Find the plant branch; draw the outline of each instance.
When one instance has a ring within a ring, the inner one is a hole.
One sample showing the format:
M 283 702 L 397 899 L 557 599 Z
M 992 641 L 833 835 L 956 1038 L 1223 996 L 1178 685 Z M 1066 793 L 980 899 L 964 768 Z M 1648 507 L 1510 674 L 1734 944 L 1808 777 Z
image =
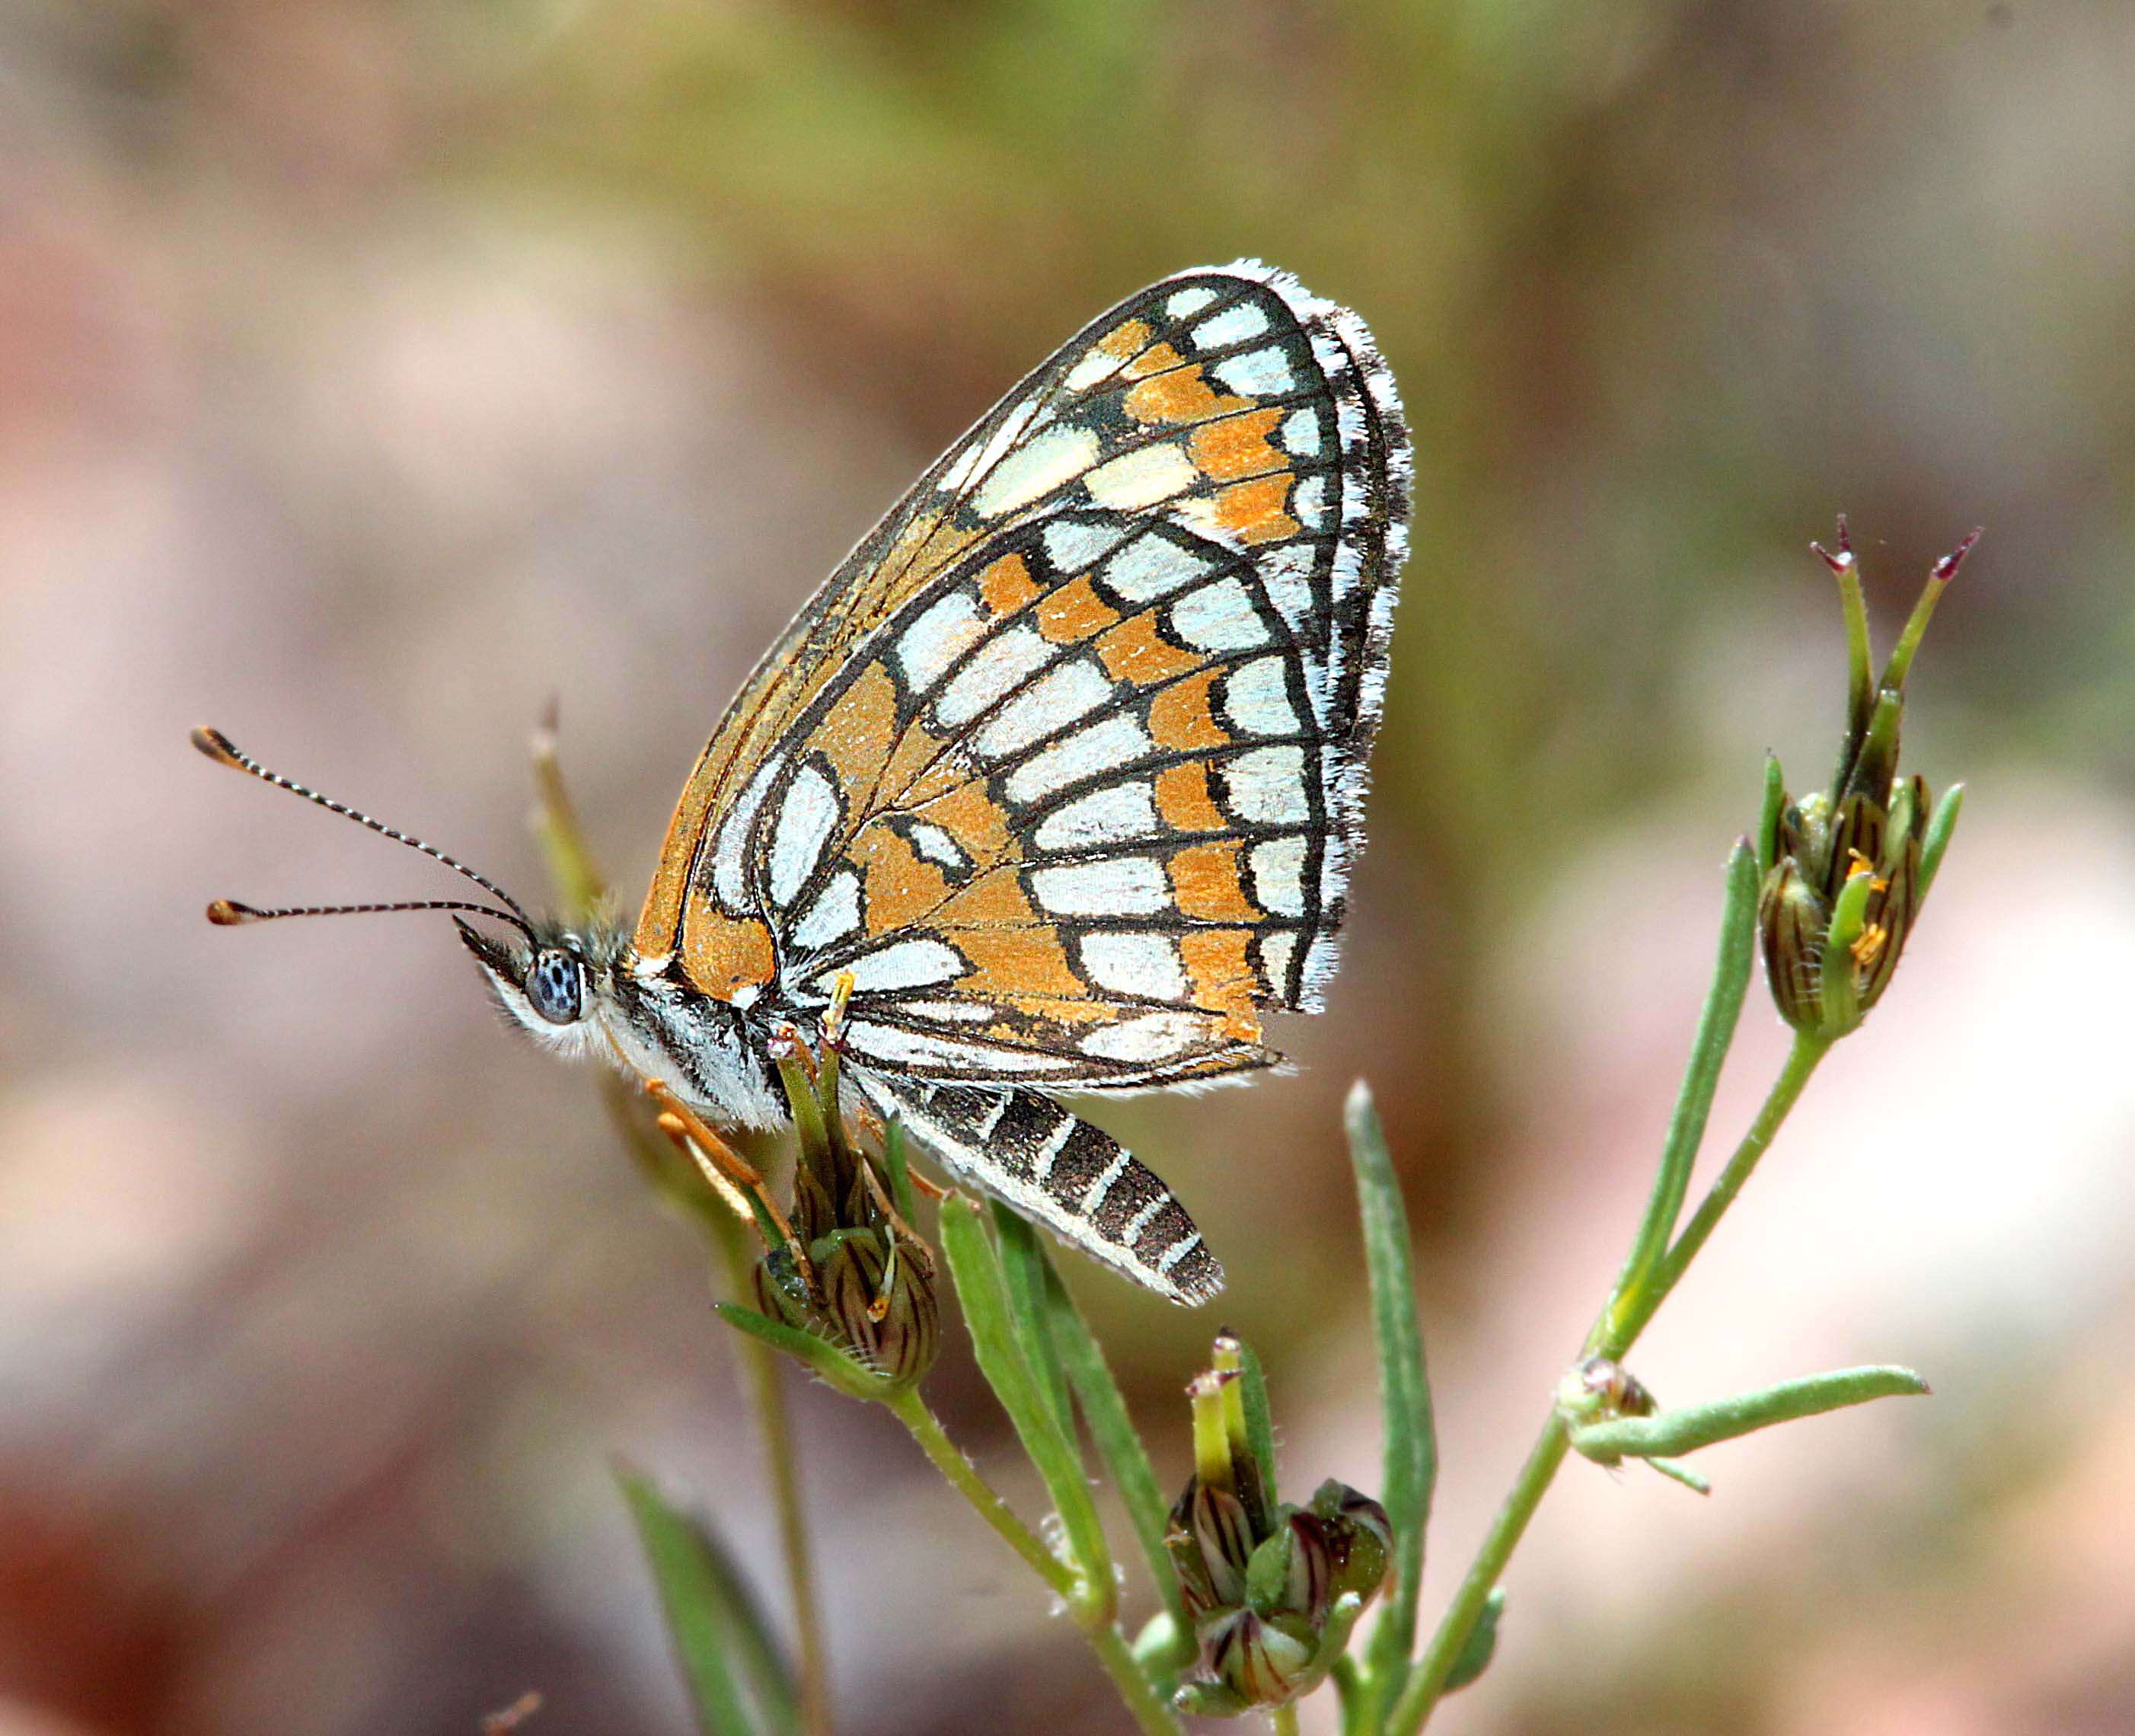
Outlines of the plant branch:
M 935 1467 L 993 1530 L 1034 1570 L 1072 1615 L 1077 1612 L 1081 1577 L 1072 1567 L 1056 1556 L 978 1473 L 966 1456 L 954 1443 L 915 1390 L 905 1389 L 884 1400 L 886 1407 L 903 1423 Z M 1102 1666 L 1112 1679 L 1138 1726 L 1148 1736 L 1182 1736 L 1182 1727 L 1136 1661 L 1124 1636 L 1113 1621 L 1085 1622 L 1077 1618 Z
M 1569 1429 L 1563 1418 L 1552 1412 L 1453 1598 L 1412 1672 L 1385 1727 L 1390 1736 L 1412 1736 L 1421 1729 L 1440 1698 L 1495 1586 L 1569 1449 Z
M 769 1344 L 744 1335 L 741 1352 L 771 1481 L 798 1645 L 799 1700 L 802 1728 L 808 1736 L 828 1736 L 831 1725 L 826 1652 L 815 1582 L 812 1556 L 783 1381 L 777 1358 Z M 705 1220 L 714 1224 L 731 1295 L 743 1302 L 752 1295 L 753 1251 L 740 1221 L 725 1213 Z
M 1552 1410 L 1384 1727 L 1391 1736 L 1416 1736 L 1445 1691 L 1446 1683 L 1513 1553 L 1570 1448 L 1570 1428 L 1562 1415 Z M 1615 1358 L 1625 1354 L 1675 1286 L 1750 1177 L 1831 1045 L 1828 1039 L 1799 1033 L 1781 1070 L 1750 1125 L 1691 1220 L 1635 1293 L 1614 1298 L 1589 1348 Z

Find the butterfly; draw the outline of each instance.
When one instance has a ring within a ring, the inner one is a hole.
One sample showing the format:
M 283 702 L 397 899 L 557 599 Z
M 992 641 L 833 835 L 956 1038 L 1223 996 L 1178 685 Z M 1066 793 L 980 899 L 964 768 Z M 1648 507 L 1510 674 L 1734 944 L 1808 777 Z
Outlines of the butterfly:
M 942 456 L 844 562 L 758 664 L 690 771 L 636 926 L 542 922 L 465 863 L 260 766 L 214 731 L 195 732 L 202 751 L 425 851 L 499 900 L 269 910 L 217 900 L 217 921 L 420 907 L 496 918 L 504 934 L 454 919 L 509 1018 L 559 1052 L 607 1057 L 674 1088 L 714 1124 L 773 1128 L 788 1114 L 769 1051 L 776 1032 L 815 1039 L 840 994 L 844 1086 L 854 1114 L 893 1119 L 946 1168 L 1140 1284 L 1185 1304 L 1216 1294 L 1222 1272 L 1172 1191 L 1060 1095 L 1203 1085 L 1281 1061 L 1263 1039 L 1266 1013 L 1315 1010 L 1335 965 L 1348 873 L 1362 845 L 1368 753 L 1380 720 L 1411 488 L 1411 447 L 1392 378 L 1361 320 L 1250 259 L 1168 277 L 1103 313 L 1023 380 Z

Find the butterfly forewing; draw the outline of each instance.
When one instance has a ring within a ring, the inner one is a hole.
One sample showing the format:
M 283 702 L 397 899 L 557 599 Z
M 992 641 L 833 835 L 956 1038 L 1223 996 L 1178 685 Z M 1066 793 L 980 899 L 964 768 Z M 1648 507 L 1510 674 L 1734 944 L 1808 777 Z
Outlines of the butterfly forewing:
M 724 999 L 820 1006 L 840 971 L 855 979 L 850 1040 L 855 1061 L 929 1078 L 1087 1089 L 1158 1084 L 1265 1064 L 1259 1009 L 1309 1007 L 1330 965 L 1381 688 L 1407 502 L 1407 447 L 1389 382 L 1358 322 L 1260 266 L 1241 266 L 1168 279 L 1096 321 L 950 450 L 810 606 L 743 692 L 691 780 L 639 931 L 643 950 L 679 950 L 696 986 Z

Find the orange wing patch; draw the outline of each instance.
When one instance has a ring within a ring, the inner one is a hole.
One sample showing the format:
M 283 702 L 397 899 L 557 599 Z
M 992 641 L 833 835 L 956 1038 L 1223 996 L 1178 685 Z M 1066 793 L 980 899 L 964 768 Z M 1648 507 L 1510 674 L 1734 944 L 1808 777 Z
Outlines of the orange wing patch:
M 866 928 L 869 935 L 879 936 L 914 922 L 941 906 L 951 889 L 943 868 L 919 856 L 908 840 L 885 826 L 867 827 L 855 840 L 848 855 L 861 869 L 864 891 Z
M 705 994 L 728 1002 L 744 989 L 769 984 L 776 971 L 776 949 L 772 931 L 764 922 L 755 918 L 735 919 L 723 913 L 704 893 L 690 893 L 687 921 L 683 928 L 682 965 L 691 982 Z
M 1180 951 L 1197 1006 L 1224 1014 L 1224 1035 L 1239 1042 L 1258 1042 L 1262 1032 L 1261 1023 L 1253 1008 L 1252 999 L 1261 985 L 1247 955 L 1252 931 L 1244 928 L 1192 930 L 1180 937 Z
M 1197 844 L 1174 853 L 1167 868 L 1179 911 L 1189 917 L 1213 921 L 1253 923 L 1264 920 L 1264 915 L 1246 895 L 1240 871 L 1240 844 L 1236 839 Z
M 1130 681 L 1139 686 L 1150 686 L 1187 674 L 1199 665 L 1200 658 L 1164 641 L 1157 631 L 1157 614 L 1145 610 L 1106 633 L 1097 648 L 1107 673 L 1116 680 Z
M 1150 729 L 1160 746 L 1175 752 L 1227 747 L 1232 737 L 1213 718 L 1210 694 L 1218 672 L 1206 669 L 1160 691 L 1150 703 Z
M 1281 409 L 1268 409 L 1201 423 L 1187 438 L 1189 453 L 1200 470 L 1212 479 L 1227 481 L 1288 468 L 1288 457 L 1271 446 L 1269 438 L 1284 414 Z
M 1196 759 L 1167 766 L 1156 776 L 1155 791 L 1159 813 L 1166 824 L 1183 832 L 1225 830 L 1227 822 L 1210 792 L 1207 762 Z
M 1050 592 L 1034 612 L 1039 632 L 1049 641 L 1058 644 L 1074 643 L 1114 626 L 1121 619 L 1120 612 L 1099 597 L 1087 575 Z
M 978 592 L 989 610 L 996 618 L 1016 612 L 1042 595 L 1041 588 L 1032 577 L 1027 563 L 1020 554 L 1010 553 L 996 560 L 978 577 Z

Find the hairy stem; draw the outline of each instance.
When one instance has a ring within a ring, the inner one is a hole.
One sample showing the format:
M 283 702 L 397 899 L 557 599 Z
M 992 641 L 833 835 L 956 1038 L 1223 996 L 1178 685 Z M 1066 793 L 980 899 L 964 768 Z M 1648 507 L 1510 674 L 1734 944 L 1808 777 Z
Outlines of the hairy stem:
M 1490 1528 L 1411 1676 L 1384 1728 L 1394 1736 L 1412 1736 L 1421 1729 L 1444 1692 L 1445 1685 L 1490 1596 L 1569 1448 L 1569 1426 L 1552 1410 Z
M 915 1390 L 907 1389 L 884 1401 L 903 1424 L 935 1467 L 992 1529 L 1033 1569 L 1072 1613 L 1076 1610 L 1080 1578 L 1070 1565 L 1056 1556 L 980 1476 Z M 1104 1621 L 1082 1625 L 1101 1665 L 1113 1680 L 1137 1725 L 1148 1736 L 1183 1736 L 1180 1724 L 1135 1659 L 1129 1644 L 1114 1622 Z
M 1712 1186 L 1660 1263 L 1653 1279 L 1625 1316 L 1619 1343 L 1601 1347 L 1604 1353 L 1617 1356 L 1627 1351 L 1681 1279 L 1748 1180 L 1832 1045 L 1828 1039 L 1798 1032 L 1783 1067 L 1750 1126 Z
M 814 1568 L 783 1383 L 777 1355 L 767 1344 L 744 1337 L 741 1350 L 771 1480 L 798 1644 L 798 1695 L 802 1729 L 807 1736 L 828 1736 L 832 1728 L 825 1646 L 814 1578 Z M 753 1252 L 740 1221 L 723 1212 L 714 1221 L 733 1296 L 745 1303 L 752 1298 Z
M 1416 1736 L 1427 1721 L 1491 1593 L 1569 1449 L 1569 1427 L 1561 1415 L 1552 1411 L 1385 1726 L 1390 1736 Z M 1625 1354 L 1677 1284 L 1746 1182 L 1831 1045 L 1826 1039 L 1800 1033 L 1749 1129 L 1689 1221 L 1636 1293 L 1615 1298 L 1602 1317 L 1606 1328 L 1589 1347 L 1615 1358 Z

